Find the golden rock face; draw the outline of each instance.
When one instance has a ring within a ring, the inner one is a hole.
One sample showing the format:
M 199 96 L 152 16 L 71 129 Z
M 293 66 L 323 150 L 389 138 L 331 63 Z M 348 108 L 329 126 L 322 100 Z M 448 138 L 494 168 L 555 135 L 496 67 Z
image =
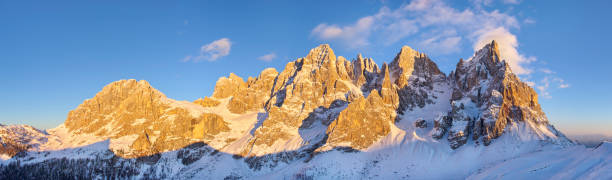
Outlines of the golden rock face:
M 181 148 L 191 143 L 210 139 L 216 134 L 230 130 L 221 116 L 210 113 L 200 113 L 196 115 L 187 108 L 176 105 L 176 101 L 167 98 L 160 92 L 150 86 L 147 81 L 121 80 L 110 84 L 103 88 L 94 98 L 87 100 L 74 110 L 70 112 L 65 123 L 66 128 L 74 134 L 91 134 L 113 140 L 128 136 L 138 136 L 130 146 L 131 152 L 119 152 L 118 154 L 128 157 L 136 157 Z M 198 102 L 201 106 L 208 106 L 219 104 L 215 100 L 206 98 Z
M 110 84 L 104 87 L 94 98 L 86 100 L 74 110 L 70 111 L 65 122 L 66 127 L 73 132 L 78 133 L 92 133 L 107 134 L 106 130 L 102 128 L 109 123 L 112 118 L 119 124 L 113 126 L 118 127 L 119 134 L 126 134 L 136 119 L 142 119 L 155 120 L 159 119 L 164 110 L 170 107 L 162 103 L 162 99 L 166 98 L 164 94 L 152 88 L 147 81 L 125 80 L 121 80 Z
M 235 94 L 247 88 L 247 84 L 245 83 L 243 79 L 232 73 L 230 73 L 229 77 L 223 77 L 218 80 L 215 86 L 215 90 L 213 93 L 212 97 L 219 99 L 221 99 L 226 98 Z
M 352 69 L 351 64 L 343 58 L 337 58 L 334 54 L 332 49 L 327 45 L 322 45 L 310 51 L 306 58 L 302 58 L 288 64 L 284 71 L 279 74 L 276 80 L 271 97 L 268 101 L 265 108 L 268 115 L 262 126 L 255 131 L 254 135 L 257 139 L 252 142 L 256 145 L 263 145 L 270 146 L 278 140 L 286 140 L 292 137 L 287 128 L 297 129 L 313 110 L 320 106 L 329 106 L 333 101 L 338 99 L 345 100 L 346 96 L 352 85 L 349 73 Z
M 381 97 L 377 91 L 373 90 L 367 98 L 361 97 L 355 101 L 349 104 L 345 110 L 341 112 L 337 119 L 331 123 L 327 130 L 329 136 L 327 140 L 327 145 L 332 147 L 339 146 L 345 146 L 348 141 L 350 147 L 355 149 L 362 150 L 367 148 L 382 137 L 390 133 L 390 125 L 394 122 L 395 116 L 395 109 L 392 108 L 390 102 L 385 102 L 383 97 Z
M 275 82 L 276 77 L 279 73 L 273 68 L 269 68 L 261 72 L 258 78 L 251 78 L 250 76 L 246 84 L 247 84 L 247 88 L 243 89 L 240 89 L 232 94 L 232 97 L 227 107 L 232 113 L 241 114 L 245 113 L 246 111 L 257 110 L 263 108 L 266 102 L 269 98 L 273 87 Z

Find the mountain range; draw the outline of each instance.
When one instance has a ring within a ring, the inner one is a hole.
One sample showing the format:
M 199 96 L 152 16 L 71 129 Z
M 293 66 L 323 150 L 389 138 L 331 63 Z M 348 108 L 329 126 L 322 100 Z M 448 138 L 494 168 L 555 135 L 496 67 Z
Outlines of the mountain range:
M 323 44 L 313 49 L 304 57 L 288 63 L 281 72 L 273 68 L 265 69 L 256 77 L 241 78 L 234 74 L 218 79 L 212 96 L 200 98 L 192 102 L 171 100 L 144 80 L 122 80 L 110 83 L 94 96 L 69 112 L 64 123 L 53 129 L 39 130 L 27 125 L 0 125 L 0 179 L 81 179 L 131 178 L 146 179 L 451 179 L 576 179 L 612 179 L 612 143 L 605 142 L 593 147 L 586 147 L 573 142 L 551 124 L 538 102 L 538 93 L 513 73 L 509 65 L 501 56 L 498 44 L 493 40 L 466 60 L 461 59 L 450 74 L 444 74 L 428 56 L 405 45 L 390 63 L 380 65 L 360 54 L 350 60 L 342 56 L 336 56 L 328 44 Z

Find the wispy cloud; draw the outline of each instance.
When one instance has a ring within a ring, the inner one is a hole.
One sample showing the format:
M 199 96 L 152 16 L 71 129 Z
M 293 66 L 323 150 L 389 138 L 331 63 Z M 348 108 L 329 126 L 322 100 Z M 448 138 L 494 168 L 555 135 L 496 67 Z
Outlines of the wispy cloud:
M 541 97 L 549 99 L 552 98 L 548 90 L 550 86 L 550 82 L 549 77 L 546 77 L 542 79 L 540 84 L 537 86 L 535 87 L 541 92 L 539 93 Z
M 549 92 L 551 88 L 561 88 L 559 89 L 570 88 L 568 87 L 572 86 L 563 79 L 549 74 L 542 78 L 536 87 L 537 91 L 538 90 L 540 95 L 545 98 L 552 98 L 551 94 Z
M 219 58 L 229 55 L 231 48 L 232 42 L 227 38 L 221 38 L 210 43 L 202 46 L 200 49 L 199 55 L 198 55 L 194 57 L 190 56 L 186 56 L 186 57 L 182 59 L 182 62 L 186 62 L 190 61 L 195 62 L 199 62 L 203 60 L 210 61 L 215 61 Z
M 551 70 L 547 68 L 541 68 L 540 71 L 546 74 L 553 74 L 556 73 Z
M 530 18 L 527 18 L 522 21 L 526 24 L 534 24 L 537 22 L 535 20 Z
M 553 81 L 557 83 L 558 83 L 558 88 L 569 88 L 570 86 L 570 84 L 566 83 L 565 80 L 557 77 L 558 78 L 554 78 Z
M 271 53 L 264 55 L 257 58 L 259 60 L 269 62 L 275 59 L 278 56 L 274 53 Z

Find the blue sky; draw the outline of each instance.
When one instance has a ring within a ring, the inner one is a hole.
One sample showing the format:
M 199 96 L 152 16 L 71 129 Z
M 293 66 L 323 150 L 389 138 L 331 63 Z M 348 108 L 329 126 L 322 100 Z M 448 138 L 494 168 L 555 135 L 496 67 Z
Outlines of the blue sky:
M 337 54 L 352 59 L 359 53 L 372 58 L 379 64 L 390 61 L 404 44 L 427 53 L 446 74 L 453 70 L 459 58 L 468 59 L 480 44 L 491 39 L 500 39 L 503 55 L 513 64 L 513 69 L 524 81 L 528 81 L 540 94 L 540 102 L 550 121 L 566 133 L 605 133 L 612 135 L 612 103 L 611 59 L 609 55 L 612 27 L 609 1 L 556 1 L 552 3 L 541 1 L 513 0 L 476 0 L 464 2 L 437 0 L 393 1 L 242 1 L 116 1 L 94 2 L 72 1 L 0 1 L 0 124 L 29 124 L 39 128 L 51 128 L 63 123 L 69 110 L 75 108 L 84 100 L 92 97 L 108 83 L 122 79 L 144 79 L 171 98 L 191 101 L 211 94 L 217 79 L 232 72 L 244 77 L 255 76 L 267 66 L 281 70 L 287 62 L 306 55 L 309 50 L 321 43 L 329 43 Z

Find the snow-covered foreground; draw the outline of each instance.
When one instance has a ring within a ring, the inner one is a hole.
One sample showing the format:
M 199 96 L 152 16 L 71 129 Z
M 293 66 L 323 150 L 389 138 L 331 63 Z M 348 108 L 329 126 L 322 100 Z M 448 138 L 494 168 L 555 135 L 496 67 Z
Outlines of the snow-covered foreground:
M 603 142 L 600 146 L 593 148 L 586 148 L 582 146 L 575 146 L 567 148 L 547 151 L 539 151 L 522 155 L 518 157 L 491 164 L 483 167 L 478 171 L 469 176 L 468 179 L 612 179 L 612 142 Z
M 543 141 L 535 141 L 519 143 L 512 143 L 512 136 L 507 136 L 487 147 L 471 142 L 456 150 L 451 150 L 446 142 L 434 142 L 429 139 L 417 139 L 414 134 L 396 134 L 394 138 L 386 138 L 380 141 L 378 145 L 363 152 L 344 149 L 338 149 L 322 152 L 310 160 L 306 157 L 296 158 L 277 158 L 281 155 L 259 158 L 244 158 L 218 151 L 207 145 L 188 147 L 175 151 L 166 152 L 160 155 L 159 160 L 151 162 L 146 159 L 125 159 L 116 157 L 108 149 L 110 142 L 104 141 L 81 147 L 54 151 L 30 152 L 24 157 L 16 157 L 6 160 L 0 160 L 4 166 L 19 161 L 24 168 L 41 167 L 48 166 L 66 159 L 74 161 L 84 160 L 86 165 L 82 167 L 72 167 L 72 171 L 83 171 L 83 169 L 128 168 L 133 171 L 130 177 L 146 178 L 213 179 L 234 178 L 257 179 L 299 179 L 303 178 L 326 179 L 608 179 L 612 178 L 612 143 L 607 142 L 595 148 L 589 148 L 579 145 L 558 145 Z M 381 145 L 393 142 L 397 144 L 385 147 Z M 186 163 L 186 159 L 195 161 Z M 88 167 L 93 165 L 106 167 Z M 106 163 L 95 162 L 100 160 Z M 84 170 L 90 172 L 95 170 Z

